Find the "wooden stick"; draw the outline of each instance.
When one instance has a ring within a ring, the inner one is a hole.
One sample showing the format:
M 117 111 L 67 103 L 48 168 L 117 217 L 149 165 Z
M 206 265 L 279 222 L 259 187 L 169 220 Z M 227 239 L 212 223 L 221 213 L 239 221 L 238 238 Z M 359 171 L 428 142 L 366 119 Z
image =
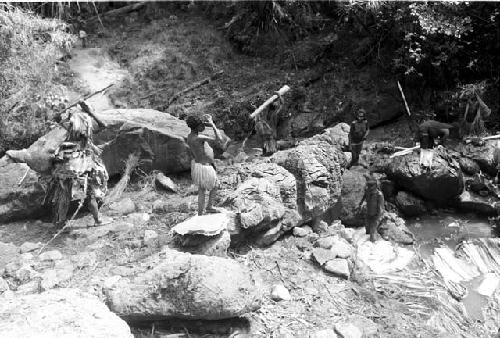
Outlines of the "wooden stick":
M 399 81 L 397 81 L 398 87 L 400 92 L 405 105 L 406 110 L 409 117 L 410 116 L 411 118 L 411 115 L 409 107 L 407 102 L 401 85 Z
M 28 173 L 30 169 L 29 166 L 26 170 L 26 171 L 23 176 L 18 183 L 19 187 L 22 184 L 27 176 Z
M 170 106 L 176 99 L 182 95 L 199 87 L 205 84 L 207 84 L 216 78 L 220 75 L 224 73 L 224 71 L 222 70 L 202 80 L 197 82 L 186 88 L 176 93 L 170 98 L 168 102 L 168 106 Z M 157 93 L 153 93 L 145 97 L 146 98 L 152 95 L 156 94 Z
M 129 5 L 112 10 L 101 14 L 101 17 L 114 16 L 122 15 L 130 12 L 139 10 L 140 9 L 145 6 L 146 2 L 142 2 L 130 5 Z M 87 20 L 91 22 L 95 20 L 100 20 L 99 15 L 97 15 Z
M 253 112 L 250 116 L 252 118 L 256 118 L 263 110 L 277 99 L 278 99 L 278 95 L 273 95 L 272 97 L 267 100 Z M 290 87 L 287 85 L 285 85 L 278 91 L 280 95 L 283 95 L 290 90 Z
M 389 157 L 389 158 L 393 158 L 398 156 L 402 156 L 410 153 L 414 151 L 415 150 L 420 148 L 420 146 L 414 146 L 416 147 L 406 148 L 403 150 L 396 152 Z

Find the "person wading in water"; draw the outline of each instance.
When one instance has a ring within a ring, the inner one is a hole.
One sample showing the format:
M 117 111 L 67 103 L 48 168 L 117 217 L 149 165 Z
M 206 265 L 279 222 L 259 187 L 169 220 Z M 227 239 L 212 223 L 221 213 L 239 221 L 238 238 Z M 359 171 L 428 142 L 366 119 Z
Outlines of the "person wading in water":
M 357 118 L 352 122 L 350 126 L 349 137 L 349 145 L 351 150 L 352 158 L 350 163 L 349 168 L 355 165 L 358 165 L 360 153 L 361 153 L 364 141 L 365 141 L 369 131 L 368 123 L 366 119 L 366 113 L 364 109 L 359 109 L 357 113 Z
M 214 151 L 207 141 L 212 141 L 212 138 L 199 134 L 205 130 L 205 124 L 209 125 L 213 130 L 215 134 L 215 139 L 220 146 L 224 148 L 226 143 L 223 139 L 219 131 L 215 125 L 210 115 L 203 115 L 203 121 L 200 117 L 191 115 L 187 119 L 187 124 L 191 131 L 187 138 L 187 142 L 190 148 L 193 158 L 191 162 L 191 176 L 194 184 L 198 186 L 198 215 L 203 215 L 204 212 L 211 213 L 217 212 L 213 207 L 218 182 L 217 178 L 216 169 L 214 162 Z M 209 190 L 209 196 L 207 205 L 205 210 L 205 192 Z

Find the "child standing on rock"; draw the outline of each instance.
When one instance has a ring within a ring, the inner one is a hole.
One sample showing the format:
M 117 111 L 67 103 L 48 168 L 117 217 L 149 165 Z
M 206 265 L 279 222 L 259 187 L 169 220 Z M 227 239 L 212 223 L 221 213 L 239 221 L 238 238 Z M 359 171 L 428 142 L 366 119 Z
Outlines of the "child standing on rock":
M 378 182 L 374 177 L 369 177 L 367 181 L 366 190 L 364 195 L 359 205 L 361 206 L 366 199 L 366 233 L 370 235 L 370 241 L 373 242 L 375 241 L 375 235 L 378 229 L 379 224 L 385 210 L 385 205 L 384 197 L 382 193 L 378 188 Z
M 187 142 L 190 148 L 193 158 L 191 165 L 191 176 L 194 184 L 198 186 L 198 215 L 203 215 L 204 211 L 208 213 L 212 213 L 216 212 L 213 206 L 218 181 L 214 161 L 214 151 L 207 141 L 212 141 L 212 138 L 199 134 L 205 130 L 205 123 L 214 129 L 215 139 L 222 147 L 223 143 L 221 135 L 214 123 L 210 115 L 204 115 L 203 120 L 197 116 L 189 116 L 187 119 L 187 124 L 191 131 L 187 138 Z M 207 206 L 205 210 L 205 194 L 208 189 L 209 195 Z

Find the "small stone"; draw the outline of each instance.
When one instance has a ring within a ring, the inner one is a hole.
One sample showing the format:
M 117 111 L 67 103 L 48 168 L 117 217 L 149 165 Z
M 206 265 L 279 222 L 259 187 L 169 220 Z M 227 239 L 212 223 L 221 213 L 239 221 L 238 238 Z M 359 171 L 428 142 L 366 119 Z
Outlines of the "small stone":
M 104 289 L 109 289 L 113 287 L 122 277 L 117 275 L 116 275 L 114 276 L 113 276 L 106 278 L 103 285 Z
M 24 265 L 19 269 L 15 272 L 15 277 L 22 283 L 26 282 L 30 280 L 39 275 L 38 273 L 29 266 Z
M 42 245 L 40 242 L 36 243 L 28 242 L 24 242 L 20 247 L 20 251 L 22 254 L 34 251 L 40 248 Z
M 329 261 L 335 259 L 335 255 L 331 250 L 320 248 L 314 248 L 312 252 L 312 256 L 315 260 L 317 262 L 322 266 Z
M 97 256 L 95 252 L 91 251 L 84 251 L 86 252 L 82 252 L 77 255 L 71 256 L 71 262 L 75 264 L 78 268 L 88 267 L 89 266 L 93 266 L 97 260 Z
M 325 233 L 328 229 L 328 225 L 325 221 L 321 221 L 318 223 L 313 225 L 313 231 L 318 234 L 320 234 Z
M 150 217 L 148 213 L 132 213 L 128 215 L 126 221 L 133 224 L 137 226 L 140 225 L 142 225 L 146 223 L 150 220 Z
M 271 293 L 271 298 L 276 301 L 286 300 L 285 301 L 291 300 L 291 296 L 288 290 L 281 284 L 277 284 L 273 286 Z
M 349 266 L 347 260 L 345 259 L 336 258 L 336 259 L 329 260 L 323 267 L 325 271 L 329 272 L 338 277 L 344 278 L 347 279 L 349 278 L 350 274 Z
M 109 205 L 110 213 L 110 214 L 117 215 L 125 215 L 133 213 L 136 210 L 136 206 L 132 199 L 127 197 L 120 200 L 112 203 Z
M 335 242 L 334 237 L 329 236 L 331 237 L 320 238 L 315 244 L 315 246 L 325 249 L 331 249 Z
M 0 278 L 0 294 L 4 293 L 5 291 L 9 290 L 9 286 L 6 280 L 1 277 Z
M 302 227 L 295 227 L 293 230 L 293 235 L 297 237 L 303 237 L 307 236 L 308 233 L 307 230 Z
M 176 185 L 170 178 L 166 176 L 162 173 L 158 173 L 155 180 L 156 186 L 170 192 L 177 192 L 178 190 L 177 186 Z
M 39 257 L 40 261 L 50 261 L 50 260 L 54 261 L 59 260 L 63 258 L 62 254 L 57 250 L 53 250 L 51 251 L 47 251 L 40 254 Z
M 156 231 L 152 230 L 145 230 L 144 235 L 144 240 L 145 242 L 149 242 L 154 240 L 158 238 L 158 235 Z
M 22 254 L 21 255 L 21 261 L 24 263 L 28 263 L 32 261 L 33 261 L 34 257 L 32 253 L 24 253 Z
M 6 276 L 10 276 L 15 277 L 15 274 L 17 270 L 21 268 L 21 263 L 16 261 L 15 262 L 11 262 L 6 265 L 4 271 L 5 269 L 4 274 Z
M 38 220 L 37 219 L 34 223 L 34 225 L 38 227 L 42 226 L 43 222 L 44 221 Z
M 331 329 L 326 329 L 318 331 L 317 331 L 309 335 L 309 338 L 336 338 L 337 336 L 337 334 Z
M 341 236 L 350 243 L 354 242 L 353 241 L 353 238 L 355 233 L 355 229 L 351 228 L 344 228 L 340 233 Z
M 335 332 L 342 338 L 362 338 L 363 334 L 361 330 L 357 327 L 354 325 L 350 323 L 337 323 L 335 326 Z
M 448 227 L 459 227 L 459 223 L 457 222 L 453 222 L 449 224 L 448 223 Z
M 345 239 L 339 238 L 334 238 L 332 241 L 331 251 L 334 252 L 335 256 L 339 258 L 348 258 L 352 255 L 353 249 L 353 248 Z
M 216 213 L 214 214 L 198 215 L 190 218 L 178 224 L 174 227 L 172 229 L 173 232 L 179 235 L 194 235 L 215 236 L 227 229 L 230 222 L 230 218 L 229 214 L 225 213 Z
M 15 293 L 17 295 L 21 295 L 34 294 L 39 292 L 40 290 L 40 280 L 33 280 L 29 282 L 21 285 L 17 288 L 17 289 Z

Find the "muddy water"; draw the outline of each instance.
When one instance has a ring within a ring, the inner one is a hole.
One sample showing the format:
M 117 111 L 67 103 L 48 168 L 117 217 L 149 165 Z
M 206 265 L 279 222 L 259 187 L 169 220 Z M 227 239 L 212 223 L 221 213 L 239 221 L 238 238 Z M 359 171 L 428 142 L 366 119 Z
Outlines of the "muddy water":
M 414 219 L 407 220 L 408 228 L 414 233 L 417 240 L 417 248 L 424 259 L 429 259 L 433 252 L 434 248 L 446 245 L 453 249 L 455 248 L 457 244 L 464 240 L 476 238 L 496 237 L 497 233 L 495 232 L 487 219 L 468 214 L 461 214 L 441 213 L 437 215 L 429 215 Z M 474 320 L 483 320 L 482 308 L 487 305 L 488 298 L 476 292 L 477 287 L 480 285 L 484 277 L 480 276 L 465 284 L 468 290 L 468 294 L 462 301 L 470 318 Z

